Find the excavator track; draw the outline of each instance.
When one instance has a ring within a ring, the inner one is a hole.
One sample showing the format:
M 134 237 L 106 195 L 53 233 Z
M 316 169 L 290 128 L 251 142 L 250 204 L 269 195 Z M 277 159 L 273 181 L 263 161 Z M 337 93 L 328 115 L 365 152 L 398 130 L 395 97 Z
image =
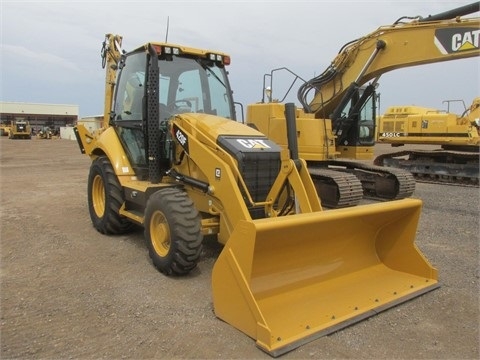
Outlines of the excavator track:
M 326 206 L 332 208 L 354 206 L 358 204 L 362 197 L 379 200 L 394 200 L 406 198 L 411 196 L 415 189 L 415 177 L 409 172 L 402 169 L 390 168 L 350 161 L 336 160 L 331 160 L 318 163 L 309 164 L 309 171 L 315 183 L 322 182 L 319 192 L 322 202 Z M 330 194 L 333 192 L 332 187 L 334 183 L 337 188 L 338 203 L 333 202 L 330 195 L 325 194 L 328 188 Z M 343 181 L 347 181 L 347 185 L 343 185 Z
M 479 186 L 480 173 L 479 168 L 479 156 L 478 152 L 453 151 L 449 150 L 435 150 L 431 151 L 423 150 L 411 150 L 385 154 L 379 156 L 375 159 L 374 163 L 379 166 L 408 170 L 418 182 L 435 183 L 468 186 Z
M 339 208 L 355 206 L 359 204 L 363 196 L 362 184 L 356 176 L 350 174 L 318 167 L 309 167 L 309 172 L 311 176 L 321 200 L 322 206 L 330 208 Z

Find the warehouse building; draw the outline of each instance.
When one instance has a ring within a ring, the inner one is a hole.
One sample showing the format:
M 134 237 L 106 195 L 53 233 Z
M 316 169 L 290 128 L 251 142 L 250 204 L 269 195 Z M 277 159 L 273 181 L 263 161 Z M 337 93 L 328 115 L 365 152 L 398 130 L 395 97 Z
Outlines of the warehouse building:
M 53 104 L 30 103 L 18 102 L 0 102 L 0 125 L 4 126 L 8 126 L 12 124 L 12 121 L 17 121 L 21 120 L 28 121 L 34 134 L 47 128 L 48 128 L 53 132 L 60 132 L 60 128 L 65 127 L 73 127 L 77 122 L 79 114 L 79 105 Z

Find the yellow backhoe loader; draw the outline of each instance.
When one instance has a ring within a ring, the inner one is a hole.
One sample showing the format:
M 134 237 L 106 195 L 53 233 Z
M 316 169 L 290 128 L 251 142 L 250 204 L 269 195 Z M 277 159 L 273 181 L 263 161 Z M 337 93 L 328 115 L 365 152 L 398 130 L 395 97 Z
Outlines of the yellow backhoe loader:
M 402 146 L 406 144 L 440 145 L 440 149 L 426 150 L 416 149 L 393 152 L 381 155 L 375 158 L 375 164 L 390 167 L 406 169 L 412 173 L 418 181 L 478 186 L 480 178 L 479 165 L 480 135 L 480 97 L 476 97 L 470 106 L 460 115 L 436 109 L 416 106 L 393 106 L 388 108 L 383 116 L 379 117 L 378 142 L 390 144 L 395 147 Z
M 31 127 L 29 122 L 25 120 L 21 119 L 20 119 L 12 121 L 9 132 L 9 139 L 31 139 Z
M 106 70 L 105 111 L 103 127 L 91 133 L 80 123 L 74 128 L 80 149 L 92 159 L 87 188 L 88 206 L 93 226 L 102 234 L 117 234 L 129 232 L 135 224 L 143 227 L 149 254 L 154 266 L 167 275 L 186 274 L 196 267 L 201 255 L 203 235 L 216 235 L 223 248 L 212 270 L 213 307 L 217 316 L 254 339 L 260 348 L 273 356 L 278 356 L 318 337 L 332 332 L 438 287 L 437 272 L 414 244 L 422 202 L 416 198 L 324 211 L 304 161 L 297 156 L 294 104 L 285 104 L 284 110 L 292 143 L 284 150 L 260 132 L 235 120 L 232 94 L 226 70 L 231 58 L 224 53 L 153 41 L 127 53 L 121 50 L 122 36 L 107 34 L 102 50 L 102 62 Z
M 298 90 L 298 99 L 303 107 L 296 112 L 299 155 L 305 160 L 325 207 L 343 207 L 357 205 L 364 195 L 384 199 L 398 199 L 411 196 L 415 188 L 415 180 L 411 173 L 405 170 L 372 165 L 348 159 L 367 160 L 374 158 L 376 108 L 375 103 L 375 90 L 381 75 L 395 69 L 424 64 L 479 56 L 479 34 L 480 22 L 478 17 L 463 17 L 479 11 L 479 1 L 432 16 L 424 17 L 402 17 L 393 24 L 381 27 L 369 34 L 344 45 L 327 69 L 317 77 L 303 83 Z M 246 122 L 285 148 L 287 140 L 282 100 L 274 101 L 272 81 L 273 75 L 281 70 L 286 70 L 295 76 L 294 84 L 300 77 L 285 67 L 274 70 L 264 77 L 264 88 L 268 89 L 267 100 L 263 97 L 262 102 L 248 106 Z

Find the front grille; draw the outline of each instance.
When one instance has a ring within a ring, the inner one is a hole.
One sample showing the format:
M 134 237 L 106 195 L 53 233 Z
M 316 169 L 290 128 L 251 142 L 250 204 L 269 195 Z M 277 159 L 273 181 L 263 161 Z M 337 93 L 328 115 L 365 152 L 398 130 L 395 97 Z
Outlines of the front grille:
M 220 136 L 218 142 L 225 150 L 235 157 L 238 163 L 239 171 L 245 183 L 249 193 L 254 202 L 264 202 L 280 170 L 281 165 L 280 152 L 280 147 L 271 141 L 264 137 L 259 138 L 245 137 Z M 257 207 L 253 207 L 248 202 L 246 194 L 242 194 L 253 219 L 265 217 L 263 206 Z

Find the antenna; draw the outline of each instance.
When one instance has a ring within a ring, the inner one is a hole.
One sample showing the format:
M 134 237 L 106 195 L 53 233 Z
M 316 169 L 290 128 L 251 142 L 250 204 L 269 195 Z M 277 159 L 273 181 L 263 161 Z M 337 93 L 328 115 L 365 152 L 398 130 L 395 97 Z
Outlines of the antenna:
M 169 24 L 169 16 L 167 16 L 167 22 L 166 35 L 165 40 L 166 44 L 168 42 L 168 38 Z

